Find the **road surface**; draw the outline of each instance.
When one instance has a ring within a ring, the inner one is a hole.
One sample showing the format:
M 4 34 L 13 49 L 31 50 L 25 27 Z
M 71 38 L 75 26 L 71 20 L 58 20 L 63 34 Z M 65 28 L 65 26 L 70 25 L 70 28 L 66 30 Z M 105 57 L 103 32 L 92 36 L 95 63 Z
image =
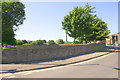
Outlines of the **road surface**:
M 28 71 L 24 72 L 16 73 L 14 75 L 6 77 L 7 78 L 118 78 L 118 52 L 114 52 L 112 53 L 98 58 L 83 62 L 69 65 L 65 66 L 52 68 L 43 70 Z

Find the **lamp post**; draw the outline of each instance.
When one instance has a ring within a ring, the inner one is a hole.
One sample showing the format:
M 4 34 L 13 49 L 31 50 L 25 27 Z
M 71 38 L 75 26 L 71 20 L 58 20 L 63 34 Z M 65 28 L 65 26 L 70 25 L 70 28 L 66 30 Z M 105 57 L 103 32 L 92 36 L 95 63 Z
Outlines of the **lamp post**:
M 66 33 L 66 44 L 68 42 L 67 39 L 67 30 Z

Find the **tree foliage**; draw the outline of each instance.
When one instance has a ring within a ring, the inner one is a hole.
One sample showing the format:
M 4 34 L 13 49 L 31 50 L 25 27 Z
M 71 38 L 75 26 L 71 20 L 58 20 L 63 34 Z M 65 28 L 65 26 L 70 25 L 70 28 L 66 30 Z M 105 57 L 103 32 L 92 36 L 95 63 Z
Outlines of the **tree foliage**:
M 26 40 L 22 40 L 23 45 L 24 44 L 29 42 Z
M 15 35 L 14 31 L 16 31 L 17 30 L 19 25 L 23 24 L 23 22 L 25 19 L 25 13 L 24 8 L 25 8 L 24 4 L 23 4 L 20 2 L 1 2 L 2 6 L 2 43 L 11 45 L 14 44 L 15 44 L 15 37 L 14 39 Z
M 61 39 L 59 39 L 55 42 L 58 44 L 64 44 L 64 41 Z
M 111 32 L 108 30 L 107 29 L 107 24 L 105 22 L 98 18 L 96 18 L 93 25 L 93 32 L 92 30 L 93 34 L 88 37 L 89 40 L 95 41 L 99 40 L 103 40 L 109 36 L 107 35 Z
M 25 40 L 16 40 L 16 45 L 22 45 L 28 43 L 29 45 L 29 41 Z
M 35 41 L 34 41 L 30 44 L 35 45 L 43 45 L 43 41 L 41 40 L 37 40 Z
M 47 43 L 47 41 L 46 40 L 42 40 L 43 43 Z
M 64 27 L 62 27 L 65 31 L 70 37 L 74 38 L 74 44 L 76 39 L 84 40 L 85 42 L 93 40 L 97 40 L 106 38 L 109 33 L 109 31 L 107 29 L 107 24 L 103 21 L 97 18 L 96 13 L 95 15 L 95 11 L 92 11 L 96 8 L 91 6 L 90 7 L 87 3 L 85 7 L 74 7 L 74 9 L 67 14 L 64 18 L 62 22 L 62 26 Z M 96 33 L 98 34 L 99 32 L 99 37 L 98 35 L 96 36 L 95 37 Z M 99 30 L 98 33 L 94 30 Z M 99 29 L 96 29 L 97 28 Z
M 48 43 L 48 45 L 55 45 L 55 44 L 54 40 L 49 40 Z

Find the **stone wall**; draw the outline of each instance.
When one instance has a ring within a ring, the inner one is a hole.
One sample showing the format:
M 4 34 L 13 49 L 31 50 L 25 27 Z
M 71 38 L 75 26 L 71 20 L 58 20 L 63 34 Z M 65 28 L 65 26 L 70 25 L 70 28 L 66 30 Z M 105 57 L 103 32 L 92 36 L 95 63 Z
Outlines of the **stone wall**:
M 30 45 L 26 45 L 18 46 L 17 49 L 15 49 L 3 50 L 2 57 L 2 63 L 16 63 L 25 62 L 40 61 L 46 61 L 50 60 L 61 59 L 74 56 L 86 53 L 97 51 L 101 51 L 105 50 L 105 45 L 101 44 L 91 44 L 89 45 L 60 45 L 48 46 L 44 46 Z

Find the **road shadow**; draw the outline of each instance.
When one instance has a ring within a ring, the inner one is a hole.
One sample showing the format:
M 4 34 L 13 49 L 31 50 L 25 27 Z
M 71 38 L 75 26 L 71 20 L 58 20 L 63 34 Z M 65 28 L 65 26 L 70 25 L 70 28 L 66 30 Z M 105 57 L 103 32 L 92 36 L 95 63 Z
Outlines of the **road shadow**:
M 110 68 L 116 70 L 120 70 L 120 68 L 110 66 L 101 64 L 82 64 L 78 65 L 72 65 L 75 66 L 100 66 Z

